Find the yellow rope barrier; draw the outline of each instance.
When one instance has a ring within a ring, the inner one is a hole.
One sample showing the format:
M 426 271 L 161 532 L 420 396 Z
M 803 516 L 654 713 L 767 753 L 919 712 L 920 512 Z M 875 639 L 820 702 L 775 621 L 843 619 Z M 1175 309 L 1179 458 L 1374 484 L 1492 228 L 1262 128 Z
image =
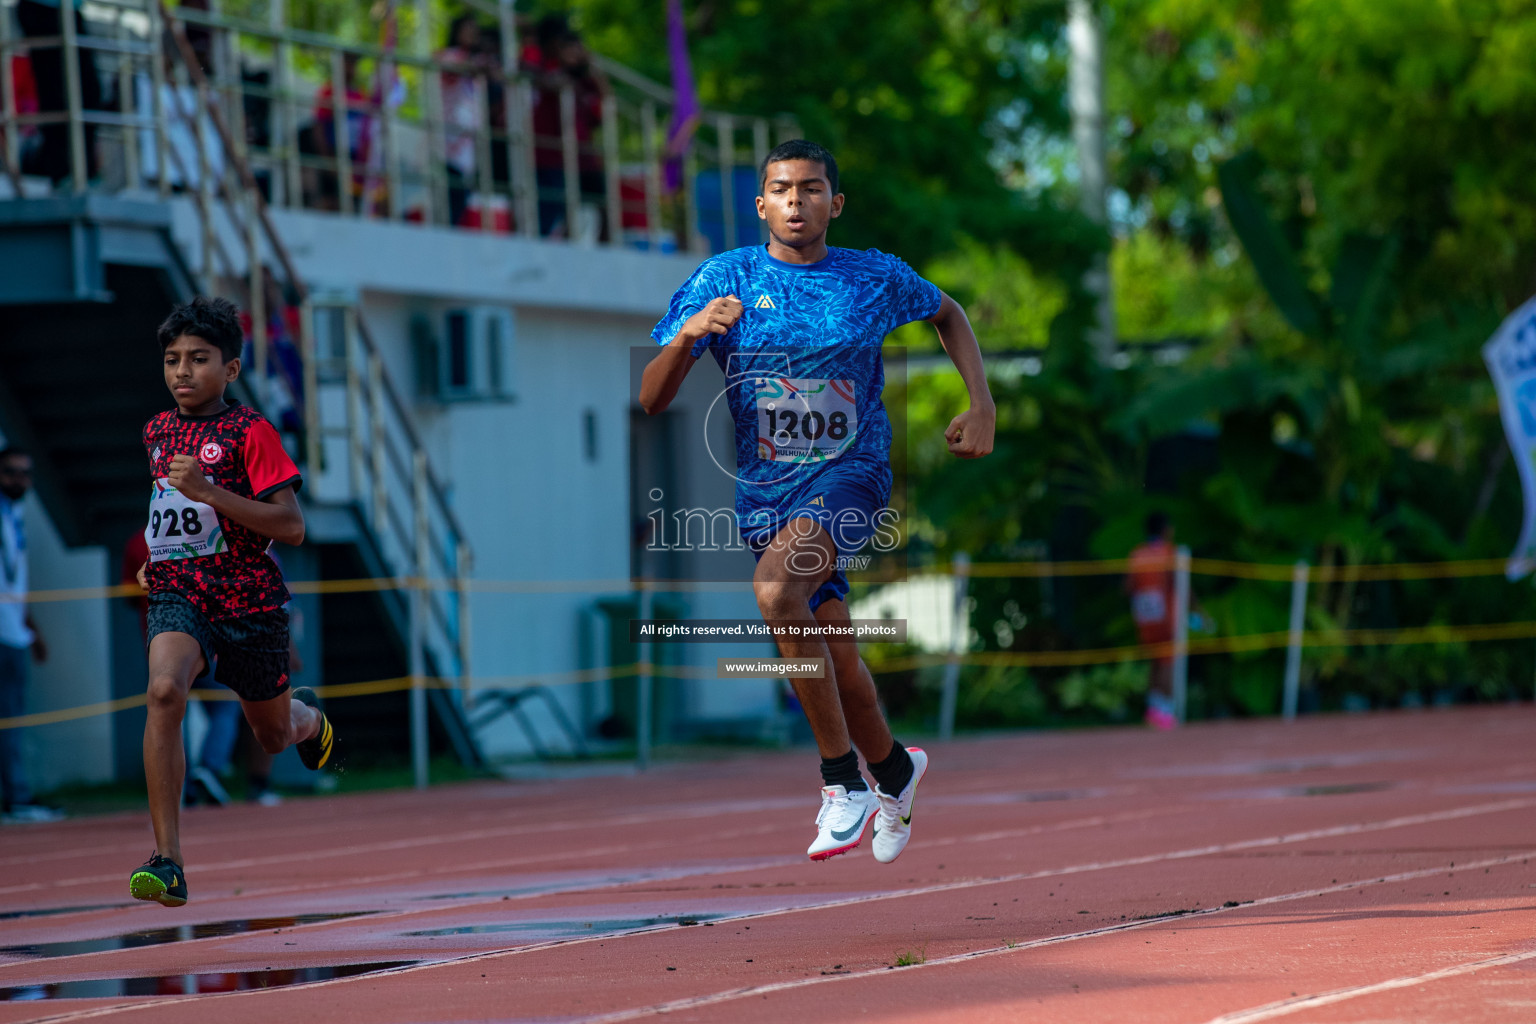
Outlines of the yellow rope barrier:
M 1536 638 L 1536 621 L 1461 626 L 1437 625 L 1391 629 L 1315 630 L 1301 635 L 1302 648 L 1386 646 L 1476 642 Z M 960 659 L 962 664 L 1013 667 L 1068 667 L 1172 657 L 1173 641 L 1086 650 L 1023 652 L 979 652 L 967 654 Z M 1187 646 L 1189 656 L 1244 653 L 1285 648 L 1291 639 L 1287 631 L 1224 637 L 1191 637 Z M 870 668 L 877 675 L 947 664 L 951 655 L 931 654 L 891 660 Z
M 481 691 L 538 685 L 553 686 L 628 678 L 644 672 L 669 678 L 714 679 L 715 669 L 703 666 L 661 665 L 647 663 L 633 663 L 625 665 L 572 671 L 499 676 L 474 677 L 471 686 Z M 48 725 L 127 710 L 148 703 L 144 693 L 112 700 L 0 719 L 0 730 Z M 326 700 L 382 694 L 409 690 L 413 684 L 413 676 L 401 676 L 392 678 L 312 687 L 317 695 Z M 189 691 L 188 699 L 204 701 L 235 701 L 240 699 L 233 691 L 198 688 Z M 459 690 L 459 680 L 424 676 L 423 685 L 430 688 Z
M 637 586 L 656 592 L 746 591 L 751 582 L 640 580 L 622 577 L 569 580 L 467 580 L 463 587 L 473 594 L 542 594 L 553 593 L 632 592 Z M 1389 563 L 1346 566 L 1309 566 L 1310 582 L 1416 580 L 1504 576 L 1508 562 L 1503 558 L 1426 563 Z M 1032 578 L 1122 575 L 1130 571 L 1128 558 L 1078 561 L 1020 561 L 970 564 L 966 570 L 972 578 Z M 288 588 L 294 594 L 316 595 L 407 590 L 423 587 L 433 590 L 457 590 L 460 584 L 454 579 L 403 576 L 336 580 L 289 581 Z M 1295 568 L 1290 564 L 1252 563 L 1220 559 L 1192 558 L 1190 572 L 1197 575 L 1279 582 L 1291 582 Z M 142 598 L 144 592 L 134 584 L 32 591 L 23 598 L 0 594 L 0 602 L 22 601 L 32 604 L 108 598 Z M 916 568 L 913 572 L 924 575 L 949 575 L 954 567 L 946 563 Z
M 1363 629 L 1305 632 L 1301 647 L 1380 646 L 1475 642 L 1536 638 L 1536 621 L 1462 626 L 1438 625 L 1381 630 Z M 1441 562 L 1309 567 L 1309 579 L 1315 582 L 1450 579 L 1504 575 L 1507 563 L 1503 558 Z M 638 585 L 657 592 L 736 591 L 751 589 L 750 582 L 677 582 L 610 578 L 554 581 L 468 580 L 469 591 L 484 594 L 630 592 Z M 1087 650 L 1020 652 L 979 652 L 961 656 L 962 664 L 1011 667 L 1070 667 L 1171 657 L 1172 641 Z M 596 669 L 475 678 L 470 685 L 482 689 L 537 685 L 562 685 L 627 678 L 643 671 L 672 678 L 714 679 L 715 671 L 707 667 L 634 664 Z M 970 576 L 989 578 L 1035 578 L 1126 574 L 1130 564 L 1126 558 L 1087 561 L 974 563 L 966 568 Z M 417 588 L 456 589 L 454 579 L 378 578 L 289 582 L 289 590 L 296 594 L 364 593 Z M 103 702 L 0 719 L 0 730 L 47 725 L 112 713 L 145 705 L 147 696 L 140 694 Z M 1244 653 L 1284 648 L 1291 640 L 1284 631 L 1240 636 L 1190 638 L 1187 648 L 1189 655 Z M 1190 560 L 1192 574 L 1279 582 L 1293 579 L 1294 566 L 1198 558 Z M 31 604 L 109 598 L 140 598 L 144 592 L 135 584 L 33 591 L 23 599 Z M 412 676 L 315 687 L 320 696 L 334 700 L 410 689 Z M 871 672 L 884 674 L 946 664 L 951 655 L 932 653 L 879 663 Z M 195 690 L 189 696 L 199 700 L 235 700 L 239 697 L 227 691 Z M 923 574 L 949 574 L 954 567 L 946 564 L 922 567 Z M 459 681 L 431 679 L 425 685 L 453 689 Z
M 1111 559 L 1088 561 L 971 563 L 965 570 L 972 577 L 1005 578 L 1034 578 L 1058 576 L 1078 577 L 1083 576 L 1124 574 L 1128 571 L 1129 559 Z M 924 573 L 951 574 L 954 566 L 948 564 L 931 567 L 922 567 L 919 571 Z
M 1476 642 L 1536 638 L 1536 620 L 1463 626 L 1437 625 L 1391 629 L 1313 630 L 1302 635 L 1302 648 L 1359 646 L 1364 647 Z M 1174 652 L 1172 641 L 1086 650 L 1022 652 L 979 652 L 962 655 L 961 664 L 1010 667 L 1071 667 L 1168 657 Z M 475 691 L 533 685 L 555 686 L 627 678 L 643 672 L 666 678 L 716 679 L 715 669 L 707 667 L 635 663 L 583 670 L 472 678 L 471 699 Z M 0 730 L 47 725 L 117 712 L 146 704 L 146 696 L 140 694 L 109 701 L 0 719 Z M 1190 656 L 1254 652 L 1284 648 L 1289 642 L 1289 633 L 1282 631 L 1226 637 L 1195 637 L 1188 641 Z M 403 677 L 315 687 L 317 694 L 328 700 L 410 690 L 413 677 Z M 871 673 L 881 675 L 946 664 L 950 655 L 929 653 L 871 665 Z M 199 700 L 238 700 L 237 695 L 223 691 L 193 690 L 189 696 Z M 424 686 L 457 690 L 458 681 L 427 677 Z

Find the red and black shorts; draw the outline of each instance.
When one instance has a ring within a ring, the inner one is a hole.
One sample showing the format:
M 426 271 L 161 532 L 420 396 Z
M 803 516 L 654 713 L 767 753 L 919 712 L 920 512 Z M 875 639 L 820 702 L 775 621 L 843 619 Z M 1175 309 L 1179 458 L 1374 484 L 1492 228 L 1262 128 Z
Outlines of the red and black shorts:
M 147 623 L 147 643 L 160 633 L 175 632 L 188 634 L 198 642 L 207 664 L 201 680 L 214 677 L 246 701 L 261 702 L 280 696 L 289 687 L 289 616 L 285 609 L 248 613 L 239 618 L 211 621 L 185 598 L 176 593 L 150 594 Z

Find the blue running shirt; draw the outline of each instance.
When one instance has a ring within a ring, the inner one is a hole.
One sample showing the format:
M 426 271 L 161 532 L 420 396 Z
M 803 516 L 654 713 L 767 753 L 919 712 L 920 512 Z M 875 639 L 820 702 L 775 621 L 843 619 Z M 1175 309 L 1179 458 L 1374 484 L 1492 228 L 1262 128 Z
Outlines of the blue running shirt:
M 879 251 L 829 248 L 828 255 L 815 264 L 789 264 L 769 256 L 765 245 L 735 249 L 706 259 L 672 297 L 670 308 L 651 333 L 657 344 L 668 345 L 686 320 L 714 299 L 735 294 L 744 306 L 742 319 L 725 335 L 707 334 L 691 351 L 696 358 L 709 349 L 725 373 L 737 451 L 736 511 L 742 527 L 761 525 L 791 508 L 798 493 L 832 466 L 863 478 L 877 493 L 889 497 L 891 425 L 881 398 L 884 382 L 881 346 L 886 335 L 900 325 L 934 316 L 940 308 L 942 293 L 898 258 Z

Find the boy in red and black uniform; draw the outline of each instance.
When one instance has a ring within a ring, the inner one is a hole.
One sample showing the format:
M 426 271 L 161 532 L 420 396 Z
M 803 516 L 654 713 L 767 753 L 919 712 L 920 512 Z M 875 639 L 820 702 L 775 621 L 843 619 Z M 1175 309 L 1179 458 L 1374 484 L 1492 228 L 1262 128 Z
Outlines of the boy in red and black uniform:
M 180 730 L 189 688 L 218 661 L 218 678 L 240 697 L 244 714 L 262 748 L 274 754 L 293 744 L 307 767 L 318 770 L 331 756 L 333 729 L 308 687 L 289 690 L 288 596 L 279 568 L 267 552 L 272 540 L 300 544 L 306 528 L 295 494 L 302 480 L 273 426 L 258 413 L 225 396 L 225 388 L 239 376 L 242 335 L 237 309 L 228 300 L 199 298 L 176 308 L 158 330 L 165 379 L 178 408 L 157 414 L 144 429 L 153 485 L 145 537 L 149 553 L 139 578 L 149 593 L 147 622 L 149 678 L 144 758 L 156 851 L 129 879 L 132 896 L 171 907 L 186 904 L 187 892 L 179 841 L 179 806 L 186 765 Z

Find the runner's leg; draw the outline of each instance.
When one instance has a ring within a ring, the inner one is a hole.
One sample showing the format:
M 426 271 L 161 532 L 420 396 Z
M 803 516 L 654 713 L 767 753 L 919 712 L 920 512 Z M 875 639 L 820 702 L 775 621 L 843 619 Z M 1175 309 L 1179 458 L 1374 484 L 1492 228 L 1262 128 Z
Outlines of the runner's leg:
M 162 856 L 184 865 L 179 845 L 179 813 L 182 787 L 186 769 L 181 727 L 191 682 L 206 670 L 206 660 L 198 641 L 188 633 L 164 632 L 154 636 L 149 645 L 148 713 L 143 742 L 143 754 L 150 810 L 157 852 Z
M 302 703 L 292 699 L 290 690 L 285 690 L 280 695 L 264 701 L 249 701 L 242 698 L 241 705 L 261 748 L 268 753 L 275 754 L 298 742 L 315 737 L 320 728 L 321 713 Z
M 835 569 L 836 549 L 829 534 L 812 518 L 796 518 L 777 533 L 764 552 L 754 576 L 754 590 L 764 622 L 817 625 L 808 601 Z M 776 639 L 783 658 L 823 658 L 827 666 L 826 678 L 797 678 L 790 681 L 805 713 L 823 759 L 843 756 L 852 746 L 835 675 L 835 667 L 826 642 L 818 636 L 800 638 L 780 636 Z
M 895 742 L 880 705 L 871 674 L 859 654 L 857 643 L 853 641 L 832 640 L 827 642 L 846 731 L 867 762 L 881 761 L 889 754 Z M 848 625 L 850 621 L 846 603 L 838 598 L 824 601 L 814 612 L 816 620 L 823 625 Z

